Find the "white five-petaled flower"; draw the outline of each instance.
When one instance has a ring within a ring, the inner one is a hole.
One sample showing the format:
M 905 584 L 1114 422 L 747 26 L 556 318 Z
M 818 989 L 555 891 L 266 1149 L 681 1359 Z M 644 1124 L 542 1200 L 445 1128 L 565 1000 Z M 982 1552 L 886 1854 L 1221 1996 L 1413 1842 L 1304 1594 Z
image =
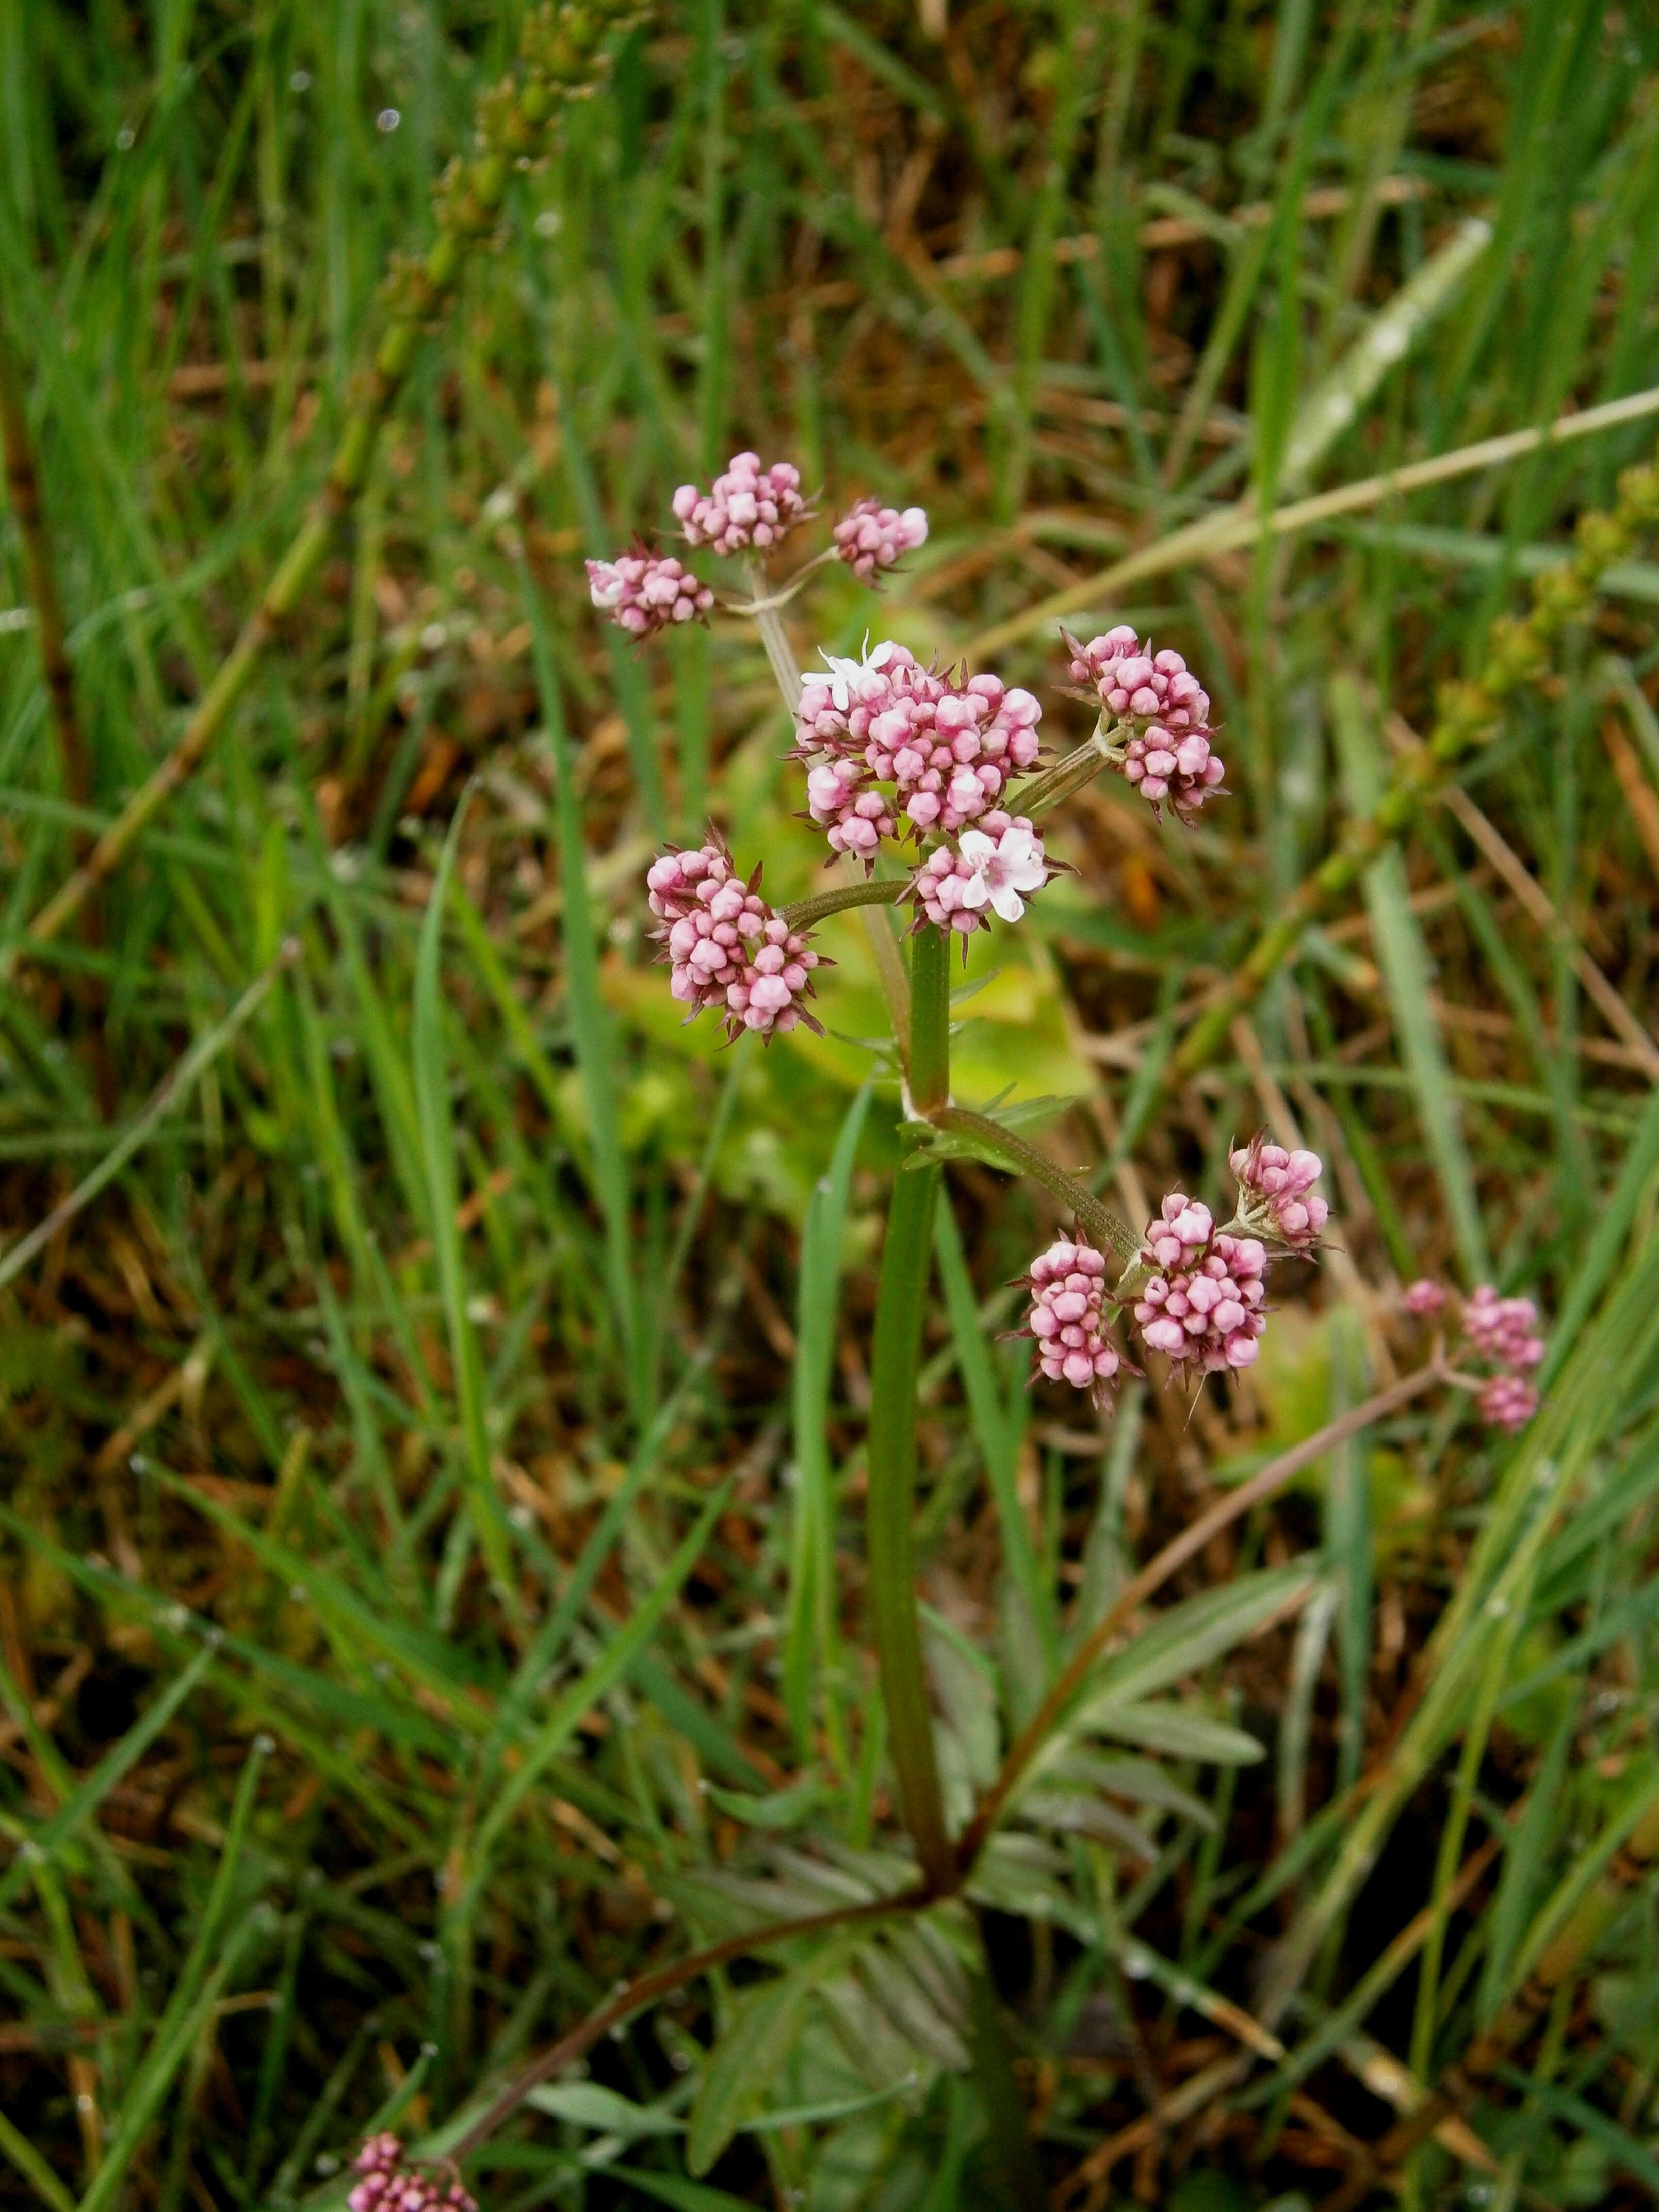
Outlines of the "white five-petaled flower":
M 832 655 L 820 648 L 820 655 L 830 672 L 826 684 L 836 712 L 846 714 L 856 702 L 858 683 L 866 674 L 884 669 L 896 649 L 890 641 L 883 641 L 871 650 L 866 633 L 862 657 L 858 659 Z
M 962 832 L 958 842 L 960 855 L 970 872 L 961 894 L 961 905 L 970 909 L 981 908 L 988 902 L 1000 917 L 1011 923 L 1018 921 L 1025 912 L 1022 894 L 1038 891 L 1048 879 L 1048 869 L 1040 843 L 1030 828 L 1016 823 L 1005 829 L 995 841 L 981 830 L 969 829 Z

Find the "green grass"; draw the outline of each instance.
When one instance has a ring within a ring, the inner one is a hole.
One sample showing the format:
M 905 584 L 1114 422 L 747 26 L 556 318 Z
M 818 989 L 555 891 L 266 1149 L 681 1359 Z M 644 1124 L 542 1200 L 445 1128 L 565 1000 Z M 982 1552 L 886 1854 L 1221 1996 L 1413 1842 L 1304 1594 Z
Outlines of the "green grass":
M 937 1227 L 917 1523 L 953 1820 L 1111 1595 L 1237 1467 L 1287 1447 L 1415 1356 L 1388 1302 L 1402 1277 L 1428 1268 L 1527 1290 L 1553 1318 L 1540 1424 L 1515 1446 L 1411 1407 L 1229 1534 L 1166 1596 L 1223 1625 L 1305 1584 L 1312 1626 L 1203 1632 L 1180 1711 L 1072 1748 L 1066 1822 L 989 1854 L 990 1933 L 1038 2153 L 1052 2185 L 1167 2099 L 1170 2123 L 1091 2200 L 1316 2202 L 1396 2116 L 1359 2083 L 1361 2030 L 1438 2080 L 1579 1911 L 1659 1788 L 1653 1732 L 1659 1156 L 1650 1060 L 1585 989 L 1592 961 L 1652 1038 L 1659 994 L 1651 545 L 1611 576 L 1595 617 L 1463 779 L 1557 917 L 1545 930 L 1454 816 L 1437 810 L 1311 938 L 1215 1068 L 1167 1088 L 1194 1002 L 1385 779 L 1405 725 L 1652 445 L 1650 420 L 1252 538 L 1237 501 L 1298 500 L 1659 385 L 1659 40 L 1640 8 L 740 4 L 685 0 L 630 34 L 556 154 L 515 179 L 413 372 L 364 496 L 202 768 L 48 945 L 21 953 L 28 921 L 167 752 L 307 512 L 380 325 L 377 286 L 394 252 L 425 251 L 431 184 L 510 64 L 518 9 L 379 1 L 139 10 L 0 0 L 0 332 L 17 359 L 93 787 L 71 801 L 37 652 L 15 518 L 0 522 L 0 2191 L 19 2205 L 324 2208 L 363 2131 L 442 2142 L 484 2088 L 575 2024 L 621 1980 L 763 1916 L 892 1885 L 896 1833 L 858 1535 L 875 1259 L 897 1153 L 896 1086 L 857 1042 L 882 1020 L 858 916 L 825 924 L 823 1044 L 718 1058 L 678 1026 L 643 938 L 640 878 L 662 834 L 692 836 L 712 811 L 775 899 L 816 887 L 764 659 L 740 624 L 637 654 L 600 638 L 580 560 L 658 526 L 673 486 L 738 447 L 798 456 L 827 509 L 864 492 L 928 507 L 932 536 L 878 601 L 839 572 L 791 611 L 802 658 L 890 630 L 925 655 L 991 635 L 1060 740 L 1085 733 L 1033 608 L 1072 592 L 1178 647 L 1210 680 L 1233 795 L 1190 833 L 1093 786 L 1071 811 L 1041 929 L 985 941 L 955 1047 L 964 1104 L 1013 1084 L 1076 1099 L 1043 1142 L 1066 1165 L 1217 1195 L 1230 1138 L 1284 1098 L 1328 1162 L 1349 1274 L 1287 1275 L 1273 1333 L 1285 1349 L 1235 1399 L 1146 1398 L 1113 1430 L 1039 1388 L 998 1343 L 1048 1204 L 969 1160 L 949 1169 Z M 490 2205 L 973 2203 L 981 2123 L 948 1917 L 694 1984 L 588 2060 L 643 2118 L 553 2099 L 497 2134 L 468 2165 Z M 1650 1872 L 1464 2118 L 1491 2147 L 1491 2203 L 1635 2205 L 1659 2157 Z M 1442 2142 L 1413 2154 L 1413 2206 L 1466 2202 L 1471 2175 Z M 763 2094 L 738 2076 L 770 2019 L 799 2030 Z

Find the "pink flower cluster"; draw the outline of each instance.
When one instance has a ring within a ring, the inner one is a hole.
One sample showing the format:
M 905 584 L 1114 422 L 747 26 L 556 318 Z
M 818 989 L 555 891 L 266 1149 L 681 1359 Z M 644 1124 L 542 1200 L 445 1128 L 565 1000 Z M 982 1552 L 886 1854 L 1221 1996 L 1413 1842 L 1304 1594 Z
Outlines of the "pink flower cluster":
M 694 547 L 707 544 L 723 556 L 753 548 L 765 550 L 775 544 L 808 514 L 797 468 L 784 461 L 763 467 L 757 454 L 745 451 L 732 456 L 726 471 L 716 478 L 706 494 L 690 483 L 677 489 L 672 504 L 688 544 Z
M 1164 1198 L 1159 1216 L 1148 1225 L 1139 1259 L 1149 1277 L 1141 1286 L 1133 1312 L 1144 1342 L 1179 1364 L 1196 1359 L 1207 1372 L 1242 1368 L 1255 1363 L 1266 1321 L 1262 1308 L 1267 1253 L 1260 1239 L 1216 1231 L 1208 1208 L 1177 1192 Z
M 354 2164 L 363 2179 L 354 2186 L 347 2199 L 349 2212 L 477 2212 L 477 2202 L 458 2180 L 445 2185 L 436 2179 L 405 2166 L 404 2145 L 396 2135 L 387 2130 L 367 2139 Z
M 1091 684 L 1100 698 L 1103 715 L 1132 728 L 1115 765 L 1158 811 L 1165 800 L 1184 818 L 1191 817 L 1221 786 L 1225 765 L 1211 750 L 1210 699 L 1180 654 L 1167 650 L 1150 654 L 1131 627 L 1122 625 L 1083 643 L 1067 635 L 1073 681 Z
M 659 556 L 641 549 L 607 562 L 590 560 L 586 563 L 592 605 L 609 615 L 613 623 L 638 638 L 706 614 L 714 604 L 714 592 L 672 556 Z
M 980 827 L 963 830 L 955 850 L 943 844 L 930 853 L 919 866 L 906 895 L 920 909 L 919 919 L 963 935 L 989 926 L 988 907 L 1010 923 L 1019 921 L 1024 913 L 1024 896 L 1040 890 L 1054 872 L 1029 819 L 997 810 L 982 817 Z
M 796 932 L 759 896 L 759 867 L 746 884 L 736 876 L 728 852 L 713 844 L 689 850 L 672 849 L 656 860 L 647 875 L 648 902 L 662 926 L 656 933 L 665 941 L 672 996 L 690 1007 L 690 1019 L 708 1008 L 722 1012 L 729 1037 L 752 1030 L 765 1038 L 803 1023 L 817 1031 L 820 1027 L 803 1005 L 812 991 L 811 972 L 820 963 L 805 933 Z
M 844 835 L 837 848 L 868 854 L 874 849 L 851 824 L 861 817 L 859 806 L 871 781 L 895 786 L 894 810 L 904 817 L 911 834 L 957 833 L 997 807 L 1011 779 L 1030 769 L 1039 758 L 1041 706 L 1031 694 L 986 674 L 959 683 L 920 665 L 904 647 L 884 643 L 861 662 L 829 659 L 826 672 L 806 678 L 797 708 L 797 757 L 811 762 L 824 752 L 849 772 L 808 786 L 813 819 Z
M 1104 1387 L 1119 1371 L 1122 1358 L 1105 1334 L 1105 1256 L 1080 1238 L 1058 1241 L 1034 1261 L 1026 1281 L 1032 1293 L 1027 1334 L 1036 1340 L 1041 1371 L 1051 1381 L 1063 1381 L 1102 1400 Z
M 1492 1285 L 1480 1285 L 1463 1305 L 1461 1326 L 1472 1348 L 1494 1364 L 1528 1371 L 1540 1364 L 1545 1353 L 1544 1340 L 1536 1333 L 1538 1316 L 1534 1301 L 1526 1297 L 1500 1297 Z
M 1483 1421 L 1513 1432 L 1525 1426 L 1537 1410 L 1540 1395 L 1528 1376 L 1544 1358 L 1545 1343 L 1538 1330 L 1538 1311 L 1534 1300 L 1522 1297 L 1502 1298 L 1492 1284 L 1482 1284 L 1462 1304 L 1459 1324 L 1468 1351 L 1496 1370 L 1483 1382 L 1475 1400 Z M 1449 1295 L 1443 1285 L 1427 1278 L 1411 1284 L 1401 1297 L 1402 1310 L 1417 1317 L 1431 1317 L 1444 1309 Z
M 861 580 L 869 580 L 926 542 L 928 525 L 926 511 L 918 506 L 899 511 L 867 498 L 859 501 L 834 527 L 833 536 L 836 554 Z
M 1329 1216 L 1328 1204 L 1311 1188 L 1323 1170 L 1320 1156 L 1304 1148 L 1291 1151 L 1266 1140 L 1265 1132 L 1256 1133 L 1247 1147 L 1233 1149 L 1229 1162 L 1240 1188 L 1240 1220 L 1297 1253 L 1313 1249 Z

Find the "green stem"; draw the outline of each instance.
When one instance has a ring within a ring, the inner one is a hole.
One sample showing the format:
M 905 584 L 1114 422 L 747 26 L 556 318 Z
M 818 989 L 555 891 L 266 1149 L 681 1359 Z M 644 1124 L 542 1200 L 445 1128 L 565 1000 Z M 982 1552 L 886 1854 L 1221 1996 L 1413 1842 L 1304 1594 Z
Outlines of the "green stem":
M 986 1959 L 981 1932 L 980 1960 L 969 1972 L 969 2048 L 988 2136 L 988 2148 L 1006 2200 L 1023 2212 L 1042 2212 L 1047 2198 L 1041 2166 L 1030 2137 L 1028 2118 L 1012 2068 L 1012 2053 Z
M 950 1092 L 950 1028 L 949 981 L 950 939 L 945 931 L 929 925 L 919 930 L 912 939 L 910 1050 L 908 1081 L 915 1109 L 925 1117 L 948 1105 Z
M 1112 1249 L 1128 1266 L 1139 1260 L 1139 1241 L 1085 1185 L 1057 1166 L 1044 1153 L 988 1117 L 967 1109 L 947 1105 L 933 1109 L 927 1117 L 937 1127 L 970 1139 L 980 1147 L 999 1157 L 1012 1171 L 1030 1176 L 1054 1194 L 1075 1215 L 1079 1224 L 1102 1249 Z
M 866 1537 L 869 1604 L 902 1814 L 928 1890 L 941 1893 L 954 1884 L 955 1863 L 945 1826 L 915 1600 L 913 1525 L 916 1470 L 916 1390 L 923 1313 L 930 1270 L 932 1225 L 941 1170 L 931 1164 L 900 1169 L 890 1206 L 875 1316 L 867 1449 Z
M 792 929 L 810 928 L 826 917 L 853 908 L 898 902 L 908 886 L 902 879 L 872 879 L 848 884 L 787 905 L 779 910 Z

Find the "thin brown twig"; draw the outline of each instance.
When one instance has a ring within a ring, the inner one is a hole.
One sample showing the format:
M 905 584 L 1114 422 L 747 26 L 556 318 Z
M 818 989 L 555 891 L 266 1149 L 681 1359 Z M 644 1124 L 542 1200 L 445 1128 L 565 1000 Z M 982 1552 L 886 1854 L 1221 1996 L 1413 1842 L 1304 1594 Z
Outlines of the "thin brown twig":
M 601 2038 L 639 2010 L 720 1966 L 793 1938 L 921 1910 L 935 1900 L 929 1891 L 920 1887 L 890 1897 L 842 1906 L 725 1938 L 633 1981 L 532 2062 L 483 2111 L 448 2148 L 447 2158 L 458 2164 L 519 2109 L 532 2090 L 575 2062 Z
M 1438 1353 L 1428 1364 L 1378 1393 L 1279 1455 L 1171 1540 L 1123 1589 L 1097 1626 L 1083 1641 L 1007 1753 L 994 1781 L 986 1790 L 957 1847 L 959 1869 L 970 1869 L 1018 1783 L 1114 1638 L 1139 1606 L 1221 1530 L 1264 1501 L 1301 1471 L 1361 1431 L 1399 1410 L 1425 1391 L 1445 1381 L 1449 1370 Z

